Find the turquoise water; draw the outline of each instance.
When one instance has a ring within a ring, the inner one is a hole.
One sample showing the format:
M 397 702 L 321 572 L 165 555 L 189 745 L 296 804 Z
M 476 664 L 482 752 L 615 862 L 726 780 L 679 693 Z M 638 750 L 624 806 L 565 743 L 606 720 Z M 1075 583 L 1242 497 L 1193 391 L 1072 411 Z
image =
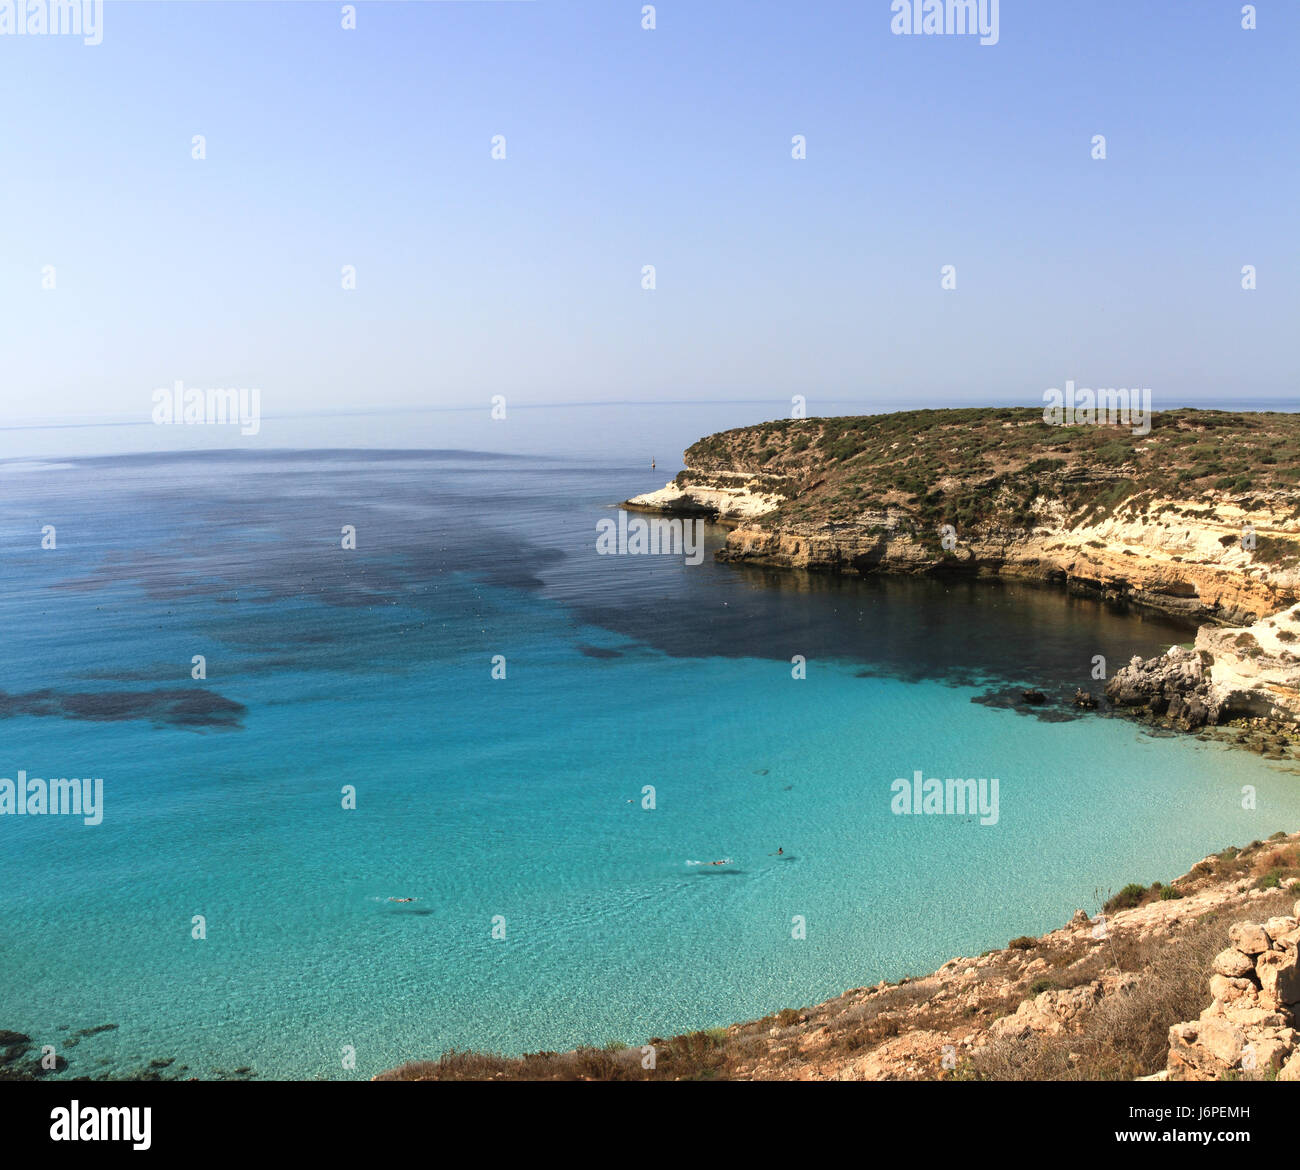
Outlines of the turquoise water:
M 1056 697 L 1088 684 L 1093 654 L 1115 664 L 1189 637 L 1186 631 L 1045 591 L 907 581 L 862 582 L 594 553 L 595 526 L 617 500 L 650 486 L 644 470 L 539 460 L 373 452 L 114 458 L 5 470 L 0 516 L 0 775 L 103 776 L 104 823 L 90 827 L 71 817 L 0 817 L 0 1025 L 57 1045 L 74 1075 L 124 1075 L 162 1057 L 196 1075 L 357 1078 L 456 1046 L 513 1052 L 647 1038 L 762 1015 L 1047 930 L 1129 881 L 1168 880 L 1210 851 L 1300 822 L 1300 779 L 1290 769 L 1187 738 L 1153 739 L 1122 719 L 1034 717 L 1004 705 L 1007 688 L 1038 685 Z M 891 814 L 891 782 L 920 768 L 927 776 L 998 777 L 1000 821 Z M 40 527 L 56 524 L 58 549 L 39 550 Z M 341 525 L 357 526 L 357 551 L 339 548 Z M 67 1037 L 108 1022 L 119 1026 L 64 1047 Z M 190 678 L 192 655 L 207 656 L 207 681 Z M 1241 809 L 1241 785 L 1257 786 L 1257 810 Z M 808 658 L 806 680 L 790 677 L 794 654 Z M 207 939 L 191 938 L 192 916 L 205 915 Z M 356 809 L 341 808 L 343 786 L 356 786 Z M 490 677 L 496 654 L 506 657 L 506 679 Z

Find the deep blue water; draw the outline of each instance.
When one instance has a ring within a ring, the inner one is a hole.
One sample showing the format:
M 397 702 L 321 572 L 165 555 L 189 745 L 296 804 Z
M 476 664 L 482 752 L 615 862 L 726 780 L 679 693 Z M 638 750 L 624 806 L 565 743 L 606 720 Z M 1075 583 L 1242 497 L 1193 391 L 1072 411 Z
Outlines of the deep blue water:
M 254 1076 L 357 1078 L 456 1046 L 512 1052 L 646 1038 L 758 1016 L 1047 930 L 1130 880 L 1170 879 L 1210 851 L 1300 823 L 1300 786 L 1292 770 L 1187 738 L 1153 739 L 1122 719 L 1037 717 L 1000 704 L 1007 688 L 1089 686 L 1094 654 L 1114 665 L 1189 638 L 1189 631 L 1041 589 L 894 580 L 860 581 L 595 552 L 596 523 L 620 500 L 667 478 L 638 467 L 457 452 L 302 452 L 113 457 L 0 467 L 0 775 L 103 777 L 103 823 L 60 816 L 0 817 L 0 1024 L 60 1049 L 72 1075 L 124 1075 L 158 1058 L 201 1077 L 248 1067 Z M 999 778 L 999 820 L 891 814 L 891 783 L 920 769 L 928 776 Z M 1257 786 L 1257 812 L 1241 809 L 1241 785 Z M 340 548 L 342 526 L 356 526 L 356 551 Z M 57 549 L 40 549 L 42 526 L 55 525 Z M 196 654 L 206 656 L 207 680 L 190 677 Z M 807 658 L 807 678 L 792 679 L 792 656 Z M 193 916 L 205 916 L 206 939 L 191 938 Z M 342 808 L 344 785 L 356 786 L 356 809 Z

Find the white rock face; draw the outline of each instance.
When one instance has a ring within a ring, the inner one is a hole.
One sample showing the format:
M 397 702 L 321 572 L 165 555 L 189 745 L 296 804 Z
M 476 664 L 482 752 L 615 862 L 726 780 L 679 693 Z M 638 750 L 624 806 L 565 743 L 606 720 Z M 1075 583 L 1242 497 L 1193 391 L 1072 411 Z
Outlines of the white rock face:
M 626 506 L 636 509 L 670 512 L 697 511 L 715 513 L 719 520 L 746 520 L 756 518 L 774 510 L 781 502 L 782 496 L 760 489 L 752 476 L 723 472 L 694 473 L 708 482 L 696 482 L 681 486 L 671 481 L 662 489 L 632 497 Z
M 1204 626 L 1198 632 L 1195 645 L 1206 664 L 1214 697 L 1221 705 L 1234 712 L 1290 720 L 1300 717 L 1300 604 L 1244 628 L 1219 628 Z

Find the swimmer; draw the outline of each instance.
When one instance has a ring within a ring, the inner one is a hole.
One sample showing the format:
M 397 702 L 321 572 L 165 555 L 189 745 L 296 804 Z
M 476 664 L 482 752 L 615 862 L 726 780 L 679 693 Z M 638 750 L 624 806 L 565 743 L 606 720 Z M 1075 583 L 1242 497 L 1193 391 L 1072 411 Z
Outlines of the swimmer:
M 408 897 L 402 898 L 390 897 L 387 901 L 395 903 L 408 903 L 413 902 L 417 899 Z

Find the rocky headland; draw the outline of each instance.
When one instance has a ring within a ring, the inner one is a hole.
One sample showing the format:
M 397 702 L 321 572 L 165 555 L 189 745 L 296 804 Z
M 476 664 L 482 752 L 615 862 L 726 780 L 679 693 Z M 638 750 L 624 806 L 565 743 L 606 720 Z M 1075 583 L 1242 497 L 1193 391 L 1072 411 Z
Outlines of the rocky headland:
M 1300 415 L 1181 409 L 1154 414 L 1147 435 L 1119 425 L 1051 425 L 1030 408 L 915 411 L 875 416 L 777 421 L 709 436 L 685 451 L 686 469 L 661 490 L 634 497 L 624 507 L 641 511 L 709 516 L 731 528 L 719 559 L 815 572 L 923 574 L 1037 580 L 1104 601 L 1161 611 L 1199 627 L 1194 646 L 1122 668 L 1106 682 L 1108 704 L 1161 726 L 1216 735 L 1263 752 L 1287 755 L 1300 711 Z

